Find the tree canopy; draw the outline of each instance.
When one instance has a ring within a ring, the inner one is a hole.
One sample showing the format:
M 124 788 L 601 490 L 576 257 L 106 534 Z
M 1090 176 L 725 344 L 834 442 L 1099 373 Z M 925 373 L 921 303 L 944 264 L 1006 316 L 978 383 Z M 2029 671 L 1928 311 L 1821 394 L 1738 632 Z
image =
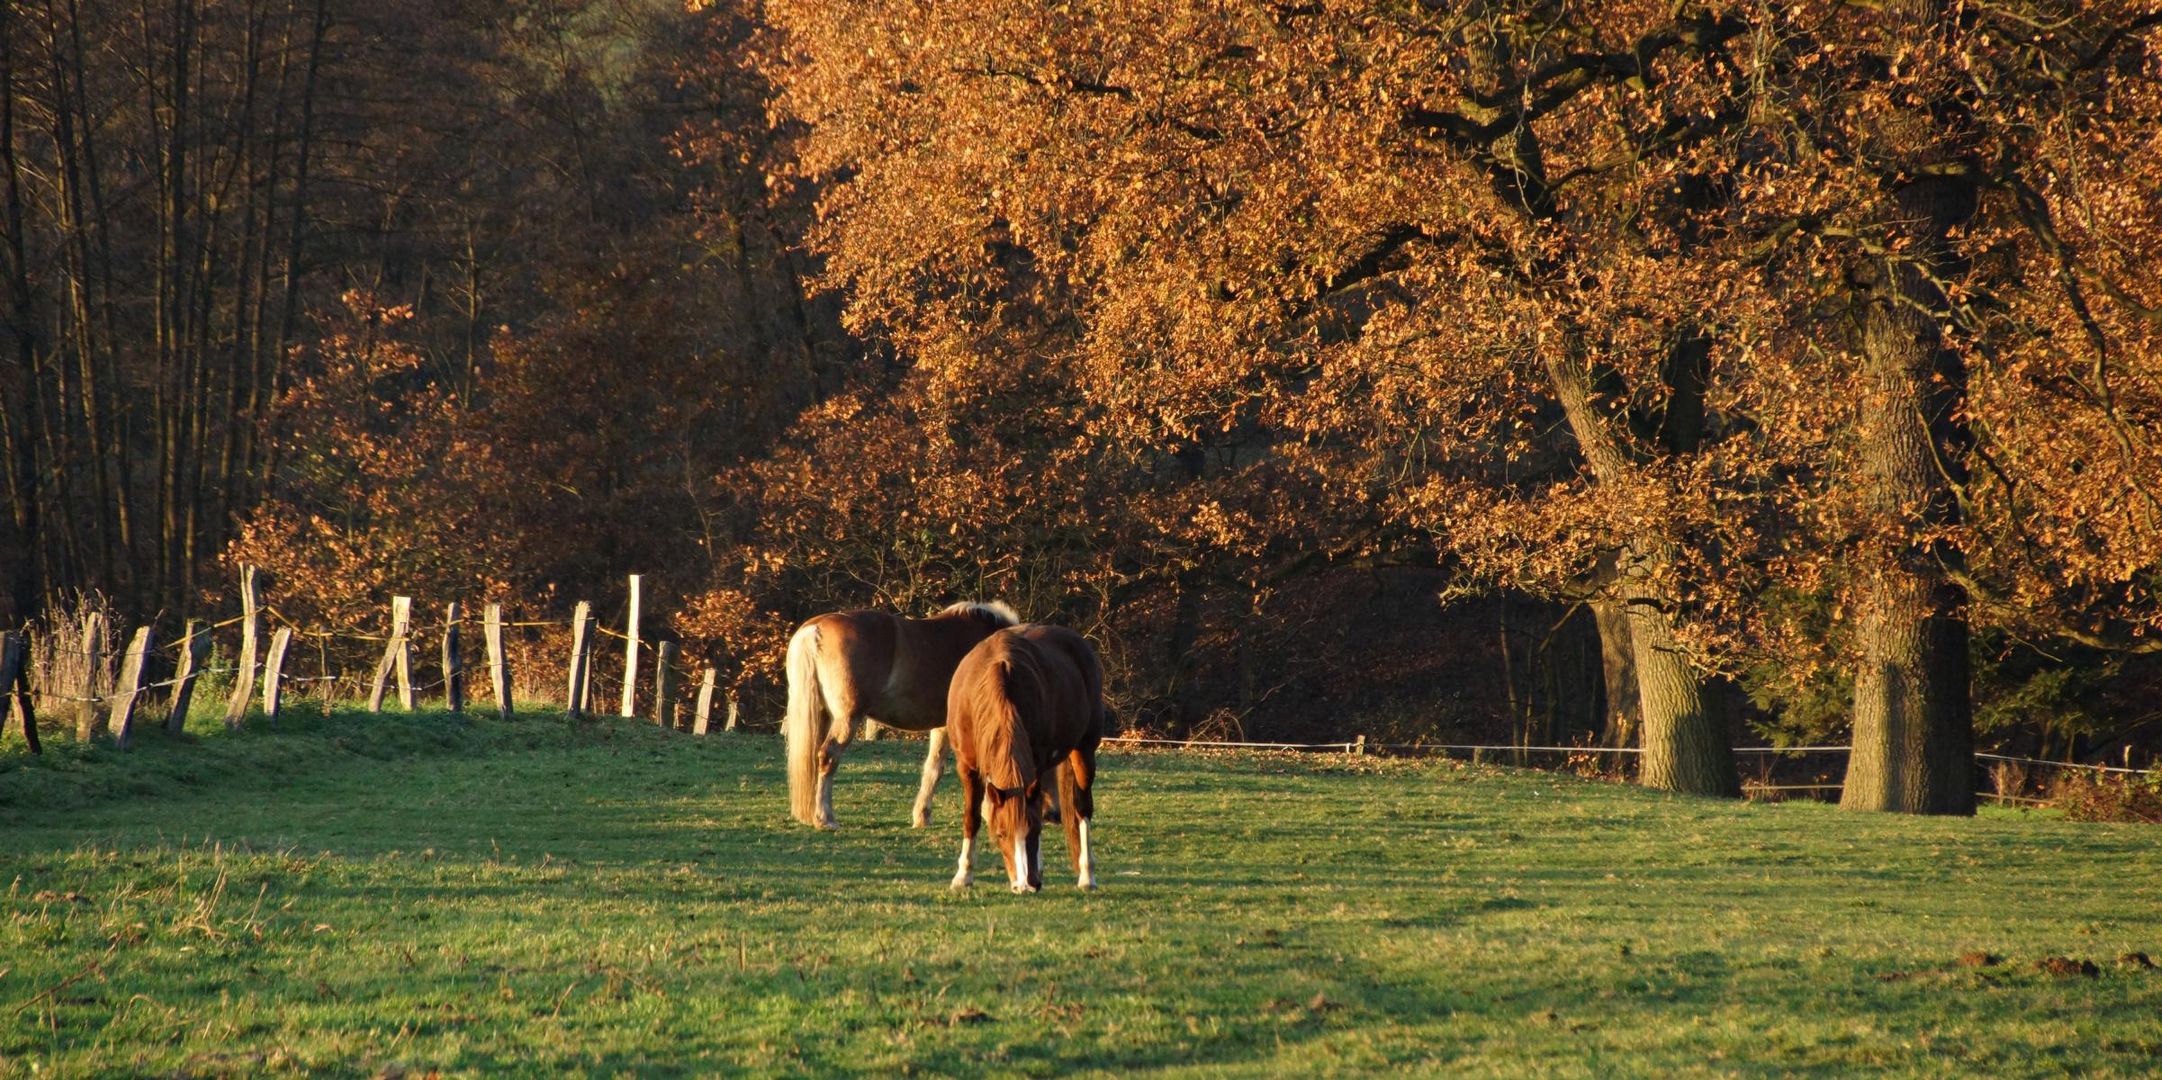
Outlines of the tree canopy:
M 1392 567 L 1432 571 L 1445 601 L 1496 594 L 1533 599 L 1548 619 L 1587 607 L 1640 715 L 1643 783 L 1732 794 L 1736 702 L 1774 737 L 1851 733 L 1850 806 L 1968 812 L 1978 691 L 1990 739 L 1997 701 L 2074 668 L 2138 681 L 2113 658 L 2157 652 L 2162 410 L 2162 13 L 2134 0 L 1779 4 L 1278 2 L 921 3 L 791 0 L 669 8 L 560 0 L 418 26 L 324 1 L 310 11 L 180 5 L 174 17 L 10 4 L 7 43 L 11 320 L 9 443 L 18 612 L 55 586 L 97 586 L 171 604 L 220 556 L 276 567 L 297 595 L 347 619 L 396 579 L 554 604 L 632 567 L 662 575 L 683 632 L 745 684 L 770 677 L 788 626 L 823 607 L 916 608 L 990 594 L 1095 631 L 1142 713 L 1192 723 L 1193 654 L 1247 639 L 1296 664 L 1304 585 Z M 107 64 L 76 35 L 143 41 L 156 64 Z M 365 61 L 397 48 L 430 58 L 415 89 Z

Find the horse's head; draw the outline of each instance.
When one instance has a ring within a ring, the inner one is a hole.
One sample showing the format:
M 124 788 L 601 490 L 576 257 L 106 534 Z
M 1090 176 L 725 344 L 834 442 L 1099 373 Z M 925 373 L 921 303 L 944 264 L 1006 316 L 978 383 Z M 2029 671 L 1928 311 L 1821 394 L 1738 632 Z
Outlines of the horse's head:
M 1004 862 L 1010 886 L 1015 893 L 1036 892 L 1042 887 L 1040 840 L 1047 799 L 1038 782 L 1031 782 L 1024 788 L 1003 791 L 987 785 L 983 815 L 989 825 L 993 841 Z

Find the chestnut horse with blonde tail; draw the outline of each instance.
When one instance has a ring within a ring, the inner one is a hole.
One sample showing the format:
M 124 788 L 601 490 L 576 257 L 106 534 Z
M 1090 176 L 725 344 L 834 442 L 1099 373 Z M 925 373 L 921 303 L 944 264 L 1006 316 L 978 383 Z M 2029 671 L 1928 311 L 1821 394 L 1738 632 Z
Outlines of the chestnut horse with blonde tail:
M 1096 886 L 1089 840 L 1096 750 L 1107 726 L 1101 664 L 1092 646 L 1081 635 L 1062 627 L 1033 624 L 1001 630 L 981 642 L 964 658 L 952 678 L 947 709 L 948 731 L 963 789 L 963 842 L 953 888 L 970 886 L 976 837 L 986 815 L 1014 893 L 1034 892 L 1042 887 L 1041 833 L 1049 794 L 1044 780 L 1055 773 L 1062 820 L 1080 889 Z
M 956 603 L 923 620 L 872 611 L 848 611 L 820 615 L 804 623 L 792 636 L 787 653 L 788 704 L 784 722 L 792 813 L 799 820 L 823 829 L 836 827 L 831 798 L 833 775 L 861 720 L 867 717 L 900 730 L 933 732 L 912 817 L 915 827 L 925 827 L 941 769 L 949 682 L 960 661 L 984 638 L 1019 621 L 1004 603 Z

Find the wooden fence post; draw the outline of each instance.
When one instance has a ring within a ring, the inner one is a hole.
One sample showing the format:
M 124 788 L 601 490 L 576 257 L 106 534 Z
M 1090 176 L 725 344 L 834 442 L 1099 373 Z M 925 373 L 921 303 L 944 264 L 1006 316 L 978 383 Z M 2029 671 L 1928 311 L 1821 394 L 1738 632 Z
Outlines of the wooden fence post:
M 322 716 L 327 719 L 333 714 L 333 700 L 336 695 L 337 684 L 333 682 L 328 672 L 327 657 L 327 643 L 329 635 L 318 633 L 316 637 L 318 644 L 319 671 L 317 683 Z
M 181 646 L 172 693 L 169 700 L 165 726 L 169 734 L 181 734 L 192 705 L 192 696 L 211 643 L 209 635 L 201 619 L 190 619 L 187 623 Z
M 732 733 L 738 730 L 739 716 L 738 698 L 732 689 L 727 696 L 726 711 L 726 719 L 723 733 Z
M 242 573 L 242 597 L 243 603 L 242 642 L 232 694 L 228 703 L 225 719 L 227 729 L 238 729 L 250 705 L 254 690 L 255 671 L 257 660 L 260 616 L 258 587 L 259 573 L 255 566 L 246 566 Z
M 593 644 L 596 639 L 597 624 L 589 618 L 587 645 L 580 657 L 581 665 L 579 711 L 583 714 L 591 714 L 593 693 L 592 662 L 594 651 Z
M 676 641 L 662 641 L 657 643 L 654 679 L 655 688 L 654 697 L 655 719 L 657 726 L 672 730 L 676 727 L 675 709 L 676 703 L 676 675 L 673 666 L 679 647 Z
M 588 679 L 588 654 L 591 632 L 591 606 L 589 602 L 579 600 L 574 609 L 565 714 L 572 718 L 577 718 L 583 713 Z
M 78 741 L 88 741 L 98 732 L 105 717 L 99 709 L 105 664 L 104 648 L 105 620 L 101 612 L 93 611 L 84 617 L 81 653 L 83 661 L 82 678 L 76 703 Z
M 26 633 L 19 631 L 0 632 L 0 707 L 0 734 L 4 734 L 5 722 L 9 716 L 19 717 L 30 753 L 40 754 L 42 749 L 31 699 L 28 674 L 28 639 Z
M 514 712 L 510 674 L 503 636 L 502 611 L 500 603 L 489 603 L 486 608 L 484 625 L 491 686 L 501 718 L 510 719 Z
M 704 736 L 709 734 L 717 677 L 715 669 L 709 667 L 704 670 L 696 702 L 693 729 L 695 735 Z
M 398 623 L 397 646 L 395 654 L 395 667 L 400 705 L 403 711 L 410 713 L 415 711 L 415 699 L 411 673 L 412 661 L 411 597 L 394 597 L 394 621 Z
M 122 672 L 111 703 L 108 726 L 114 735 L 117 748 L 124 750 L 129 747 L 136 702 L 140 691 L 147 658 L 153 646 L 154 634 L 152 626 L 146 625 L 138 629 L 123 659 Z
M 263 687 L 262 706 L 265 721 L 276 721 L 282 704 L 282 667 L 288 652 L 292 635 L 291 627 L 280 627 L 274 632 L 263 666 Z
M 465 679 L 460 648 L 460 633 L 459 629 L 460 605 L 452 601 L 446 607 L 446 624 L 441 646 L 441 657 L 447 709 L 454 713 L 463 713 L 465 705 Z
M 21 662 L 16 655 L 18 647 L 18 631 L 0 631 L 0 744 L 5 742 L 8 725 L 14 720 L 13 704 L 15 683 Z
M 1354 745 L 1354 753 L 1359 756 L 1365 756 L 1367 752 L 1367 740 L 1366 735 L 1361 734 L 1356 737 Z
M 634 574 L 628 577 L 629 599 L 626 632 L 626 664 L 620 704 L 620 715 L 627 718 L 635 716 L 635 699 L 638 680 L 642 591 L 642 575 Z
M 374 677 L 369 698 L 369 712 L 378 714 L 382 712 L 382 704 L 391 674 L 395 669 L 399 678 L 401 700 L 410 712 L 411 706 L 409 667 L 410 650 L 407 643 L 410 626 L 411 597 L 398 596 L 393 599 L 393 619 L 391 635 Z

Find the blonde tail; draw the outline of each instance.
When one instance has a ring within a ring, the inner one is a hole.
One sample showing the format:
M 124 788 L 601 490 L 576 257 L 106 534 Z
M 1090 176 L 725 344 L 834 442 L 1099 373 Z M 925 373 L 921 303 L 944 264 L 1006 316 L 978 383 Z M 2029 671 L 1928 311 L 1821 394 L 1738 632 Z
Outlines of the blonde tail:
M 792 814 L 798 820 L 814 826 L 818 824 L 819 750 L 824 738 L 823 695 L 818 681 L 817 664 L 818 631 L 814 626 L 804 626 L 792 637 L 787 654 L 788 701 L 783 725 L 787 744 L 787 768 Z

